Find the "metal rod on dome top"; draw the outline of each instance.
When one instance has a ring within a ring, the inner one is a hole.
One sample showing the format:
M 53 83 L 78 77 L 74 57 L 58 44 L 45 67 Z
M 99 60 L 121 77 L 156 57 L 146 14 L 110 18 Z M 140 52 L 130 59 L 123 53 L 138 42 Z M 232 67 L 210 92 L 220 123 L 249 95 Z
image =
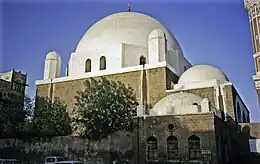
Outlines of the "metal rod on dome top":
M 128 3 L 128 12 L 131 12 L 131 5 L 132 4 Z

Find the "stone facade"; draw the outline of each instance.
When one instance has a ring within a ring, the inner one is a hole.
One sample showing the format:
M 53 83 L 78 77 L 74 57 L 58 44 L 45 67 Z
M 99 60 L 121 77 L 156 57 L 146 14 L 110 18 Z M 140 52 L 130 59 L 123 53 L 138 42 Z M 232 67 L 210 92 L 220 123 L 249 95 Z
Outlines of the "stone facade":
M 44 159 L 48 156 L 62 156 L 67 158 L 70 160 L 79 160 L 86 161 L 91 164 L 111 164 L 113 160 L 118 159 L 133 159 L 133 134 L 124 132 L 120 132 L 117 134 L 109 137 L 100 141 L 91 141 L 89 147 L 90 153 L 87 153 L 88 144 L 88 140 L 84 140 L 78 137 L 67 136 L 55 137 L 49 140 L 24 141 L 16 139 L 0 139 L 0 158 L 14 158 L 27 161 L 25 162 L 35 162 L 38 164 L 44 164 Z
M 207 98 L 211 103 L 214 107 L 216 105 L 215 102 L 216 100 L 214 99 L 216 99 L 214 87 L 206 87 L 208 88 L 203 88 L 193 89 L 182 91 L 184 92 L 191 93 L 199 96 L 203 98 Z M 167 94 L 168 95 L 172 94 L 173 93 L 179 92 L 181 91 L 177 91 L 171 90 L 172 91 L 168 91 Z
M 172 81 L 177 82 L 178 76 L 171 72 L 168 68 L 164 67 L 149 69 L 146 70 L 147 78 L 147 104 L 152 107 L 156 103 L 162 98 L 166 96 L 166 84 Z M 36 95 L 42 97 L 46 97 L 50 96 L 50 91 L 52 86 L 53 97 L 58 97 L 66 103 L 69 110 L 67 111 L 71 112 L 75 103 L 75 97 L 78 90 L 84 90 L 84 81 L 88 79 L 83 79 L 67 81 L 48 84 L 37 85 Z M 129 72 L 104 76 L 102 76 L 110 80 L 114 80 L 119 81 L 123 83 L 127 86 L 133 87 L 137 99 L 140 104 L 141 79 L 142 71 L 133 71 Z M 98 76 L 94 78 L 99 78 Z
M 259 124 L 255 125 L 249 124 L 235 125 L 231 125 L 227 122 L 211 113 L 206 113 L 202 114 L 172 115 L 162 116 L 144 117 L 140 117 L 135 120 L 138 125 L 135 130 L 134 142 L 135 148 L 135 163 L 145 164 L 146 163 L 161 163 L 159 164 L 186 162 L 189 160 L 189 151 L 188 138 L 193 135 L 199 136 L 200 141 L 201 156 L 199 160 L 206 164 L 225 164 L 236 160 L 237 155 L 246 154 L 249 152 L 248 145 L 248 137 L 244 134 L 246 134 L 242 128 L 248 125 L 253 129 L 251 132 L 252 136 L 258 134 L 257 129 L 259 129 Z M 178 157 L 173 161 L 167 161 L 167 138 L 170 136 L 175 136 L 178 140 Z M 147 160 L 148 154 L 148 145 L 147 140 L 151 135 L 157 139 L 158 151 L 158 159 L 151 161 Z M 170 124 L 174 125 L 172 129 L 168 128 Z
M 218 108 L 224 112 L 225 111 L 228 118 L 233 121 L 236 121 L 236 104 L 235 106 L 236 101 L 236 97 L 239 96 L 235 88 L 231 85 L 224 85 L 223 88 L 223 95 L 219 95 L 219 97 L 217 97 L 216 88 L 214 87 L 209 87 L 193 89 L 183 90 L 180 91 L 176 90 L 169 90 L 167 91 L 167 95 L 169 95 L 178 92 L 185 92 L 194 94 L 199 96 L 203 98 L 207 98 L 211 104 L 217 108 Z M 217 103 L 215 102 L 219 102 L 219 106 Z M 244 102 L 242 101 L 241 101 L 242 103 Z M 249 123 L 249 118 L 248 121 Z
M 21 110 L 22 108 L 24 99 L 25 91 L 26 84 L 27 74 L 19 72 L 18 72 L 13 69 L 12 71 L 3 73 L 0 73 L 0 109 L 3 105 L 4 106 L 7 104 L 16 104 L 17 106 L 21 106 Z
M 140 164 L 150 163 L 146 160 L 147 154 L 147 139 L 151 136 L 155 137 L 158 141 L 158 159 L 150 162 L 161 163 L 167 163 L 167 138 L 172 135 L 177 137 L 178 141 L 179 157 L 176 162 L 180 160 L 188 159 L 189 157 L 188 138 L 193 135 L 197 135 L 200 139 L 200 143 L 202 154 L 205 153 L 201 158 L 201 160 L 207 162 L 212 163 L 217 163 L 217 154 L 215 138 L 214 115 L 210 113 L 205 114 L 199 114 L 179 115 L 157 116 L 154 117 L 140 118 L 136 120 L 139 125 L 135 130 L 136 135 L 135 140 L 135 147 L 136 163 L 138 163 L 138 158 Z M 172 124 L 174 128 L 170 131 L 169 127 L 170 124 Z

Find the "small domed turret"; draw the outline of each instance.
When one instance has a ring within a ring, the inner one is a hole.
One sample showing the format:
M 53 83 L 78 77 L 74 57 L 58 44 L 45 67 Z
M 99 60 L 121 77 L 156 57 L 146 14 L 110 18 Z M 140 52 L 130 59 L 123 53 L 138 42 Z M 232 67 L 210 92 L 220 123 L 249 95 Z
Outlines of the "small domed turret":
M 45 61 L 44 76 L 44 80 L 48 79 L 52 79 L 60 77 L 61 60 L 61 58 L 59 54 L 57 52 L 53 51 L 51 52 L 49 52 L 46 56 Z
M 163 61 L 165 61 L 167 49 L 167 45 L 165 33 L 160 29 L 154 29 L 149 35 L 148 47 L 149 61 L 150 64 L 157 63 Z

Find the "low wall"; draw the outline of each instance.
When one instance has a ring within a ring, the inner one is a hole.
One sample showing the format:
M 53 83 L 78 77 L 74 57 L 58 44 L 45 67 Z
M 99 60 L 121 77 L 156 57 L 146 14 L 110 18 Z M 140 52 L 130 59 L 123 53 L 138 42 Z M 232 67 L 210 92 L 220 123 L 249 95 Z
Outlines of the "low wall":
M 110 163 L 117 158 L 132 159 L 133 157 L 133 136 L 131 133 L 121 132 L 116 135 L 111 136 L 98 142 L 91 141 L 90 146 L 91 153 L 89 154 L 87 150 L 88 140 L 84 140 L 78 137 L 70 136 L 55 137 L 46 142 L 46 140 L 27 142 L 15 139 L 0 139 L 0 158 L 15 158 L 27 161 L 35 162 L 40 164 L 44 163 L 44 158 L 48 156 L 63 156 L 68 158 L 71 160 L 88 160 L 92 159 L 92 163 Z

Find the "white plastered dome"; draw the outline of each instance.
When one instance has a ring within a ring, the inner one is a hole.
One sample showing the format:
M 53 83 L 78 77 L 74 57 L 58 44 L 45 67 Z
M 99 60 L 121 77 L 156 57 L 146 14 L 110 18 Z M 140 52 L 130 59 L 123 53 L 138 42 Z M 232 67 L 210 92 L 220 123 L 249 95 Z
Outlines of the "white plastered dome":
M 46 56 L 46 60 L 59 60 L 60 62 L 61 58 L 60 55 L 56 52 L 54 51 L 50 51 L 52 52 L 48 52 Z
M 100 51 L 104 48 L 118 44 L 124 43 L 142 46 L 147 47 L 148 39 L 149 39 L 149 35 L 154 29 L 158 29 L 162 30 L 165 34 L 167 39 L 167 46 L 171 49 L 176 49 L 180 50 L 180 47 L 178 43 L 171 33 L 157 20 L 147 15 L 141 13 L 133 12 L 119 12 L 121 13 L 116 13 L 108 16 L 95 23 L 85 34 L 80 41 L 76 49 L 76 53 L 92 51 L 99 49 Z
M 218 80 L 218 81 L 223 83 L 224 82 L 228 82 L 228 80 L 224 73 L 217 68 L 214 67 L 209 65 L 199 65 L 192 67 L 187 70 L 181 75 L 179 79 L 178 84 L 185 84 L 195 82 L 200 82 L 204 81 L 213 80 L 213 79 Z
M 174 93 L 165 97 L 156 103 L 152 109 L 151 110 L 151 115 L 168 115 L 179 114 L 198 113 L 200 109 L 200 107 L 199 106 L 203 100 L 204 99 L 199 96 L 194 94 L 183 92 L 179 92 L 181 93 Z
M 184 57 L 180 45 L 171 33 L 157 20 L 145 14 L 133 12 L 122 12 L 110 15 L 100 20 L 90 27 L 79 42 L 75 52 L 71 57 L 69 62 L 70 70 L 70 76 L 80 76 L 85 74 L 85 65 L 87 59 L 91 59 L 91 72 L 87 72 L 90 74 L 94 74 L 99 71 L 100 58 L 104 56 L 106 59 L 106 72 L 113 72 L 122 68 L 136 66 L 140 65 L 140 57 L 143 56 L 148 60 L 147 64 L 151 64 L 155 65 L 158 62 L 167 61 L 168 64 L 171 65 L 172 71 L 179 75 L 182 71 L 178 68 L 187 63 L 188 63 Z M 161 50 L 159 55 L 163 56 L 159 61 L 156 52 L 158 50 L 157 46 L 165 43 L 155 42 L 155 45 L 149 47 L 151 39 L 154 36 L 160 38 L 163 36 L 167 45 L 162 46 L 168 49 Z M 152 58 L 156 58 L 156 63 L 150 62 Z M 150 53 L 149 48 L 155 50 L 154 54 Z M 180 60 L 182 64 L 178 64 Z

